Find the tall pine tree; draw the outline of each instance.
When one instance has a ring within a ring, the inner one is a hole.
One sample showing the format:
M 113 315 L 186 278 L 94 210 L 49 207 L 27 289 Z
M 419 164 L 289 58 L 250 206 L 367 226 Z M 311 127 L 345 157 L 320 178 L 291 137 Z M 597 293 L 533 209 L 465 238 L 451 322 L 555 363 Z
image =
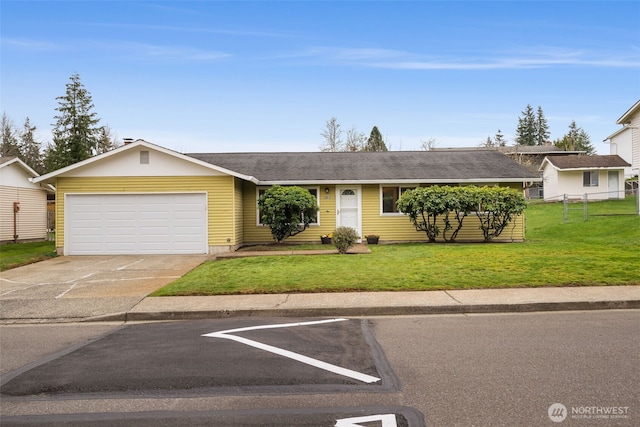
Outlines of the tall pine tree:
M 1 127 L 0 131 L 2 139 L 0 147 L 0 157 L 20 157 L 20 150 L 17 132 L 12 120 L 4 112 L 1 119 Z
M 580 127 L 577 126 L 574 119 L 569 126 L 569 131 L 560 139 L 554 141 L 554 145 L 565 151 L 583 151 L 590 155 L 595 154 L 596 150 L 590 140 L 590 135 Z
M 384 141 L 381 134 L 376 126 L 374 126 L 371 132 L 366 144 L 363 149 L 363 151 L 388 151 L 388 150 Z
M 41 150 L 41 145 L 35 138 L 36 126 L 32 126 L 29 118 L 27 117 L 24 122 L 23 129 L 20 135 L 20 143 L 21 159 L 28 165 L 38 173 L 40 174 L 44 173 L 44 167 Z
M 522 113 L 522 116 L 518 118 L 518 125 L 516 131 L 516 139 L 517 144 L 531 146 L 536 145 L 536 121 L 534 111 L 529 103 L 526 108 Z
M 541 106 L 538 106 L 537 114 L 536 119 L 536 125 L 535 127 L 536 133 L 535 137 L 536 141 L 536 145 L 540 146 L 544 145 L 548 140 L 550 135 L 549 130 L 548 123 L 546 117 L 545 117 Z
M 55 117 L 56 121 L 53 131 L 53 144 L 48 147 L 45 159 L 45 164 L 47 172 L 55 170 L 86 159 L 96 154 L 101 133 L 101 129 L 98 125 L 100 120 L 96 113 L 92 111 L 94 107 L 91 96 L 80 80 L 80 76 L 76 73 L 70 77 L 70 83 L 67 83 L 65 95 L 57 98 L 59 106 L 55 109 L 60 113 Z

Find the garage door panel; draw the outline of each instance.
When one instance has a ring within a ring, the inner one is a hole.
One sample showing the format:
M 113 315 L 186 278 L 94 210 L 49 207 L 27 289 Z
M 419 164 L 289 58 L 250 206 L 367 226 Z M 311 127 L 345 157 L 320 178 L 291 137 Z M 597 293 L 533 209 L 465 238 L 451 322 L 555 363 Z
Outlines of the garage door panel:
M 65 253 L 72 255 L 116 254 L 198 254 L 207 252 L 206 194 L 188 193 L 190 194 L 138 194 L 68 195 L 66 209 L 68 218 Z

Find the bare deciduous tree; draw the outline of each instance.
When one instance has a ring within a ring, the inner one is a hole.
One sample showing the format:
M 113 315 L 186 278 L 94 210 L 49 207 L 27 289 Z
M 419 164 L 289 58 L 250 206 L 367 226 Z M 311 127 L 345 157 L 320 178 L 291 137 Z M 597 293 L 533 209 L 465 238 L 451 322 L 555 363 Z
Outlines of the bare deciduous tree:
M 328 152 L 333 152 L 342 151 L 342 138 L 341 140 L 342 130 L 340 129 L 340 125 L 335 117 L 333 117 L 326 122 L 326 128 L 321 133 L 321 135 L 325 140 L 324 144 L 320 147 L 321 151 Z

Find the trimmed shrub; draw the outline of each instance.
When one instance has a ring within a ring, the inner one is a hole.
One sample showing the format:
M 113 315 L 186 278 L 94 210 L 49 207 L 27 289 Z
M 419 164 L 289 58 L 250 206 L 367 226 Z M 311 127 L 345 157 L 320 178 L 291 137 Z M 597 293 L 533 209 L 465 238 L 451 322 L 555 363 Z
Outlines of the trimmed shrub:
M 357 241 L 360 237 L 354 229 L 349 227 L 338 227 L 333 234 L 332 240 L 335 246 L 340 254 L 345 254 Z

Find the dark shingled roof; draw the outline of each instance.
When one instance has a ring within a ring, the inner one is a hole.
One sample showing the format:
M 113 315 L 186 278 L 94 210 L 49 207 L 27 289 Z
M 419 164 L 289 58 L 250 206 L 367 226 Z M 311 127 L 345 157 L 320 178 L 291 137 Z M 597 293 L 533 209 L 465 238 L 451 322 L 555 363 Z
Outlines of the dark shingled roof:
M 251 176 L 264 183 L 323 182 L 340 181 L 373 183 L 395 181 L 438 182 L 513 182 L 539 180 L 539 175 L 526 169 L 503 154 L 493 150 L 464 150 L 462 151 L 430 151 L 344 152 L 316 152 L 296 153 L 292 152 L 270 153 L 187 153 L 186 155 L 240 174 Z
M 553 157 L 547 157 L 547 160 L 553 165 L 559 169 L 572 169 L 595 168 L 622 168 L 632 166 L 624 160 L 618 155 L 569 155 L 571 156 Z

